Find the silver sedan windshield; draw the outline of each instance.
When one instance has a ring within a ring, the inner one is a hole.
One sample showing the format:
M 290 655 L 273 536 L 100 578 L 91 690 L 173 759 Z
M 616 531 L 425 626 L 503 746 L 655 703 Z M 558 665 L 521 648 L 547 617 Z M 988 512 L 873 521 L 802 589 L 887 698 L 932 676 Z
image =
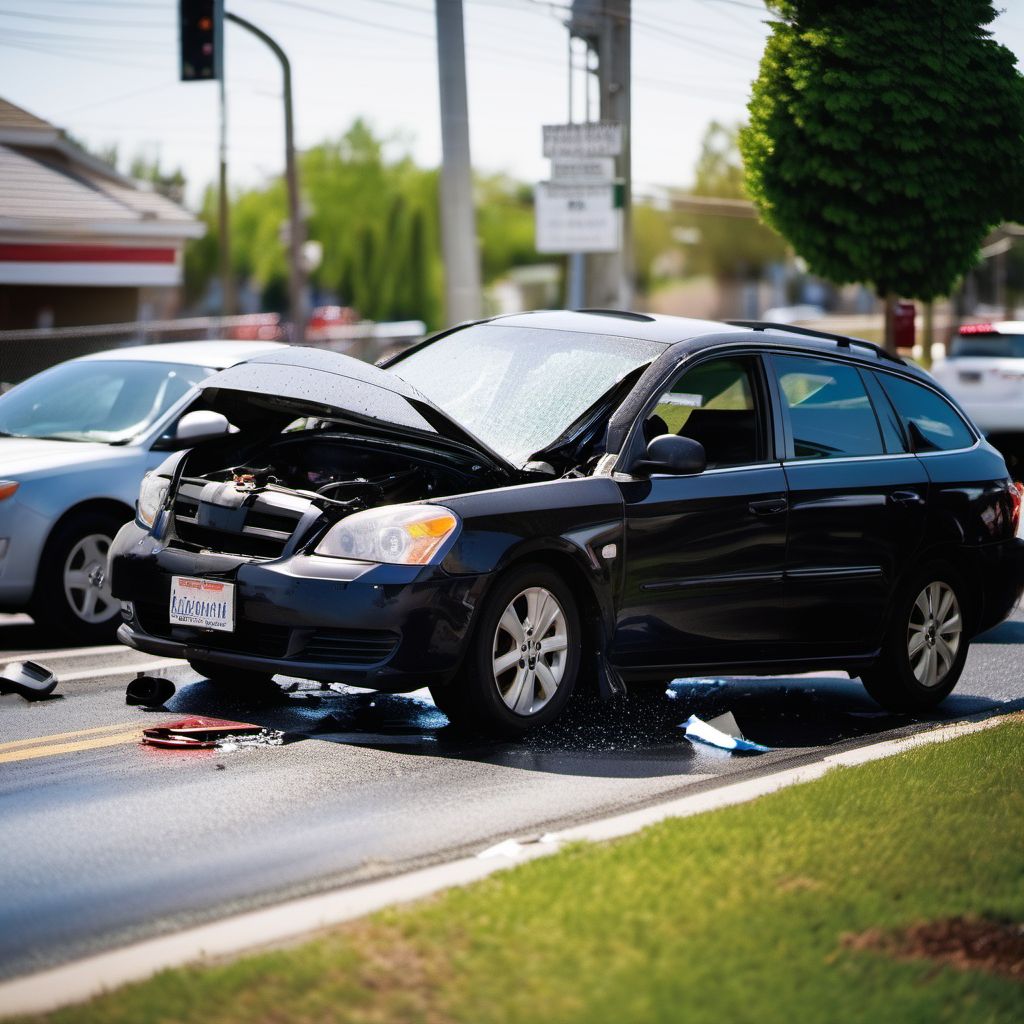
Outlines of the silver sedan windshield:
M 103 359 L 74 361 L 61 364 L 32 377 L 0 397 L 0 435 L 86 442 L 124 443 L 144 432 L 193 387 L 210 373 L 208 369 L 189 365 L 154 362 Z

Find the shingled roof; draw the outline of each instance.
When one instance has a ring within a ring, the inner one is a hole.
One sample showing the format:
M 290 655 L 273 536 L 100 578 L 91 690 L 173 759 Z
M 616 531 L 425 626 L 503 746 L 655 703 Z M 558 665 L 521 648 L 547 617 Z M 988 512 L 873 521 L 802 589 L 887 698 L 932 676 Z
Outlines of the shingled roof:
M 82 229 L 93 235 L 150 235 L 156 237 L 199 237 L 205 228 L 189 212 L 154 190 L 149 184 L 133 180 L 72 142 L 61 129 L 6 100 L 0 99 L 0 232 L 22 234 Z

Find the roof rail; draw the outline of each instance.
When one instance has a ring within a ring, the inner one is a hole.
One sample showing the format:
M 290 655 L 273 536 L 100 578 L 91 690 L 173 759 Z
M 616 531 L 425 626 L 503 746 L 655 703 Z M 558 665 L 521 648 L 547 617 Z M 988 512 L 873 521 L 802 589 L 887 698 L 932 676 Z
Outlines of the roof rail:
M 581 308 L 574 310 L 574 312 L 613 317 L 642 322 L 654 322 L 654 318 L 646 314 L 622 310 L 602 308 Z
M 744 327 L 755 330 L 776 330 L 798 335 L 834 341 L 841 347 L 849 348 L 852 344 L 872 350 L 877 356 L 897 363 L 901 365 L 906 365 L 902 358 L 889 352 L 884 348 L 864 339 L 857 338 L 791 325 L 764 321 L 748 320 L 730 320 L 725 322 L 732 326 Z

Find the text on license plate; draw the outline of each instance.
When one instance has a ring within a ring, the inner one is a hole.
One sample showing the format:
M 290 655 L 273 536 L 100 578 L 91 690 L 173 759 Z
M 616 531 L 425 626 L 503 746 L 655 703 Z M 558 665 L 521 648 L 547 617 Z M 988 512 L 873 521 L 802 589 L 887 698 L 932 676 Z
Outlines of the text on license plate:
M 223 631 L 233 631 L 235 619 L 234 598 L 235 585 L 231 583 L 181 576 L 172 576 L 169 607 L 169 619 L 170 623 Z

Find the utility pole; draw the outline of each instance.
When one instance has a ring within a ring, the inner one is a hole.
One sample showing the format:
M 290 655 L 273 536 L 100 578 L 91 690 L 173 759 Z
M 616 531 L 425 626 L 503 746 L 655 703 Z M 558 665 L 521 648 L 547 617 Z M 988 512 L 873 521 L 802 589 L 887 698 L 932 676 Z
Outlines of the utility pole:
M 284 51 L 272 37 L 249 21 L 230 12 L 225 12 L 225 18 L 250 32 L 268 46 L 278 59 L 282 69 L 285 124 L 285 177 L 288 200 L 289 216 L 288 246 L 289 250 L 289 309 L 293 332 L 291 340 L 300 343 L 304 341 L 307 317 L 305 307 L 305 272 L 303 258 L 304 227 L 301 212 L 298 177 L 295 155 L 293 109 L 290 62 Z
M 480 272 L 477 245 L 470 152 L 462 0 L 435 0 L 438 72 L 441 115 L 442 157 L 440 203 L 442 247 L 445 273 L 446 303 L 446 319 L 449 324 L 478 318 L 481 313 Z
M 230 241 L 230 208 L 228 192 L 227 161 L 227 113 L 225 79 L 222 72 L 218 82 L 220 118 L 218 202 L 219 212 L 219 272 L 221 287 L 221 316 L 231 316 L 235 311 L 234 281 L 231 266 Z
M 617 253 L 591 253 L 586 258 L 586 304 L 590 307 L 630 308 L 633 301 L 632 219 L 631 214 L 631 0 L 574 0 L 569 23 L 570 34 L 587 42 L 588 49 L 596 53 L 599 101 L 599 119 L 604 122 L 616 122 L 622 125 L 622 147 L 617 166 L 617 177 L 623 182 L 621 246 Z

